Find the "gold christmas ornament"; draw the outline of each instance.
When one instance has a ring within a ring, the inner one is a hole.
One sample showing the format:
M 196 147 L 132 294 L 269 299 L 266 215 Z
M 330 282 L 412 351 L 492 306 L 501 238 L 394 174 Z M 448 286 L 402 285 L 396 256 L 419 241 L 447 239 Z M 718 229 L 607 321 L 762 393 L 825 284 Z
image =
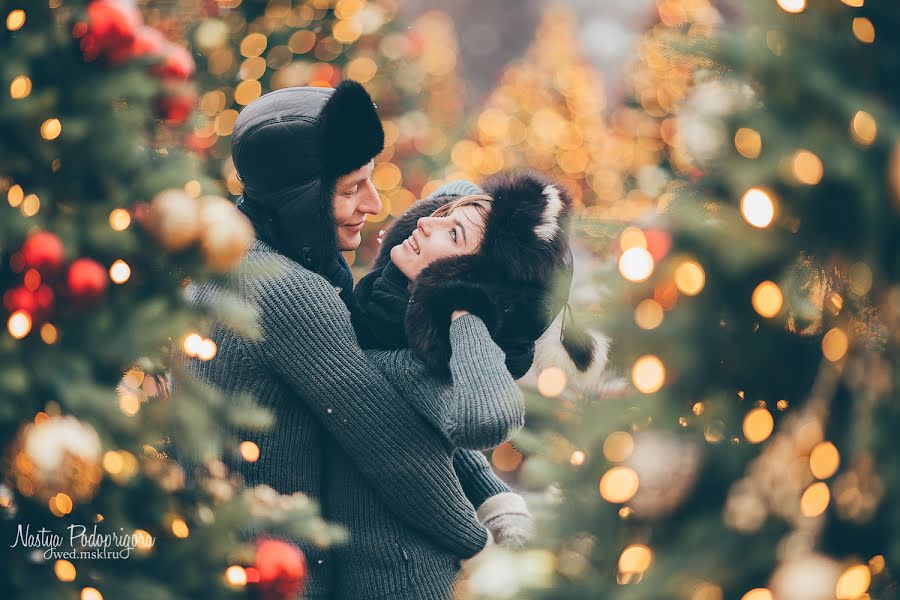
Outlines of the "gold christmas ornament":
M 201 220 L 200 207 L 197 201 L 181 189 L 169 189 L 161 192 L 155 196 L 151 203 L 147 224 L 147 228 L 165 250 L 174 251 L 181 250 L 189 246 L 197 240 L 201 232 Z
M 836 585 L 842 570 L 838 563 L 830 558 L 819 554 L 809 554 L 801 557 L 791 558 L 782 563 L 773 574 L 770 585 L 774 600 L 834 600 Z
M 36 423 L 28 423 L 21 428 L 11 447 L 11 461 L 10 480 L 22 494 L 46 500 L 63 493 L 75 502 L 90 500 L 102 478 L 102 471 L 100 467 L 102 449 L 100 439 L 95 429 L 72 416 L 61 417 L 44 417 Z
M 629 503 L 637 517 L 650 519 L 662 517 L 674 511 L 686 498 L 692 490 L 697 477 L 701 458 L 700 450 L 696 444 L 673 434 L 654 431 L 642 431 L 634 435 L 634 448 L 630 456 L 623 464 L 634 470 L 640 482 L 636 493 Z
M 217 272 L 229 271 L 239 263 L 254 238 L 254 231 L 251 223 L 233 204 L 223 198 L 215 197 L 206 197 L 201 199 L 202 206 L 201 219 L 203 231 L 201 242 L 201 248 L 207 267 L 211 270 Z

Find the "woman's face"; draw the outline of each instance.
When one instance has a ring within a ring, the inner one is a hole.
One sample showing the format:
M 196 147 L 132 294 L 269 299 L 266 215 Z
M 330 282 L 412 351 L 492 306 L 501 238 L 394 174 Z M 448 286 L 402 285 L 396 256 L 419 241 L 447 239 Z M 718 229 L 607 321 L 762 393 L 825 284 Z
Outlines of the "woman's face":
M 417 227 L 408 238 L 391 250 L 391 260 L 409 280 L 414 281 L 424 269 L 436 260 L 453 256 L 475 253 L 482 241 L 485 224 L 484 219 L 475 206 L 462 206 L 441 217 L 423 217 L 418 220 Z

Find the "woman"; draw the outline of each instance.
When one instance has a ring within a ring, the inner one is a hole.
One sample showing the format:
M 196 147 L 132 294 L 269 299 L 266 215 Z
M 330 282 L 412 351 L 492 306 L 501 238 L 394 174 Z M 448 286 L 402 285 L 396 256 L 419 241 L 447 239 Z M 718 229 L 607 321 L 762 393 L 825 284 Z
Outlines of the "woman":
M 355 325 L 369 359 L 444 437 L 449 455 L 459 448 L 491 448 L 502 442 L 523 424 L 524 403 L 510 371 L 521 377 L 532 361 L 534 343 L 564 306 L 565 296 L 552 294 L 555 276 L 571 277 L 571 263 L 565 222 L 572 205 L 562 189 L 534 174 L 496 176 L 485 183 L 486 194 L 456 199 L 445 196 L 417 203 L 390 228 L 375 268 L 356 288 Z M 348 527 L 352 544 L 335 550 L 335 597 L 343 599 L 384 598 L 447 599 L 458 570 L 458 559 L 399 523 L 386 508 L 376 514 L 327 514 Z M 333 454 L 325 505 L 329 494 L 362 497 L 374 494 L 335 447 Z M 521 497 L 510 493 L 495 496 L 477 511 L 483 523 L 517 514 L 527 522 L 527 510 Z M 521 545 L 527 532 L 515 527 L 494 529 L 500 543 Z M 385 539 L 393 540 L 397 551 L 390 557 L 376 550 Z

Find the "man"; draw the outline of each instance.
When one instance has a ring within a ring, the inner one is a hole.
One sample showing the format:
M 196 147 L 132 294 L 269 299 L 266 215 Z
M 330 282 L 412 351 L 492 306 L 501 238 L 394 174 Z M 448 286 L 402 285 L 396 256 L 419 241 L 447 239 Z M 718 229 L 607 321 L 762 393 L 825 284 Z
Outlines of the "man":
M 256 443 L 262 451 L 258 461 L 236 465 L 248 487 L 266 484 L 285 494 L 301 491 L 318 500 L 325 473 L 322 468 L 322 450 L 335 441 L 398 517 L 462 559 L 483 550 L 490 536 L 477 520 L 472 506 L 509 489 L 492 474 L 484 456 L 474 452 L 458 453 L 453 460 L 440 458 L 441 438 L 368 362 L 357 344 L 345 302 L 351 299 L 353 276 L 339 251 L 357 249 L 366 216 L 380 212 L 382 206 L 371 180 L 374 157 L 383 149 L 383 130 L 370 97 L 359 84 L 347 81 L 334 90 L 315 88 L 288 88 L 265 95 L 242 110 L 233 130 L 232 156 L 245 190 L 238 206 L 254 223 L 257 237 L 245 260 L 251 274 L 239 275 L 239 293 L 257 307 L 264 340 L 253 343 L 217 323 L 209 334 L 219 348 L 216 358 L 210 362 L 189 361 L 189 372 L 229 393 L 250 393 L 275 415 L 275 426 L 262 434 L 233 433 Z M 322 550 L 298 541 L 311 564 L 307 598 L 325 598 L 330 594 L 328 555 Z M 194 302 L 214 303 L 226 293 L 220 283 L 206 283 L 193 290 Z M 278 265 L 277 274 L 258 268 L 265 275 L 253 275 L 253 266 Z

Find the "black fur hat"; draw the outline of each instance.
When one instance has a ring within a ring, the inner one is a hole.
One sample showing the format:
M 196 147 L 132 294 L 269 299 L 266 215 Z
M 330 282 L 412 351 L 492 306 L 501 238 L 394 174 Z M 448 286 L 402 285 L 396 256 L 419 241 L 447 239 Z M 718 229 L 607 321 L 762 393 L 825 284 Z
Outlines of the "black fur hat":
M 232 159 L 245 191 L 238 205 L 252 220 L 258 237 L 280 252 L 313 270 L 319 270 L 325 262 L 337 254 L 336 231 L 331 207 L 334 183 L 340 177 L 365 165 L 384 148 L 384 132 L 371 98 L 359 83 L 348 79 L 333 89 L 310 87 L 285 88 L 262 96 L 243 109 L 237 119 L 232 135 Z
M 569 247 L 568 224 L 572 208 L 571 198 L 563 187 L 534 172 L 519 172 L 494 175 L 483 183 L 484 192 L 493 198 L 478 253 L 439 260 L 424 269 L 414 283 L 406 319 L 407 338 L 417 355 L 434 371 L 447 374 L 450 356 L 449 329 L 452 310 L 466 309 L 482 318 L 498 345 L 510 356 L 526 357 L 516 363 L 507 363 L 511 373 L 518 378 L 530 368 L 535 342 L 566 305 L 572 274 L 572 255 Z M 390 249 L 408 235 L 418 218 L 429 214 L 455 198 L 441 197 L 418 203 L 393 224 L 385 239 L 377 265 L 385 262 Z M 570 334 L 566 349 L 583 369 L 593 358 L 593 342 L 588 338 Z

